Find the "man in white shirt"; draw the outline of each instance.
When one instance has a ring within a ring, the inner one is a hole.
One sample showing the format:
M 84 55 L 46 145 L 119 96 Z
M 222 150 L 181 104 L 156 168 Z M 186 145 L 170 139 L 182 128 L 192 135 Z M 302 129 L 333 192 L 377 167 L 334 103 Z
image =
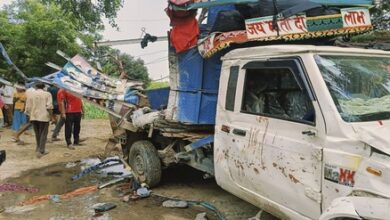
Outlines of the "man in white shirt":
M 27 98 L 25 110 L 30 119 L 31 124 L 32 123 L 36 137 L 37 147 L 36 146 L 37 157 L 40 158 L 46 154 L 45 147 L 47 139 L 49 124 L 51 119 L 53 106 L 52 103 L 52 98 L 50 93 L 44 90 L 45 85 L 43 83 L 39 83 L 35 85 L 36 90 L 27 95 Z
M 12 86 L 6 85 L 2 85 L 1 90 L 3 100 L 4 104 L 5 104 L 3 108 L 4 118 L 4 127 L 6 127 L 12 125 L 13 113 L 13 99 L 14 89 Z

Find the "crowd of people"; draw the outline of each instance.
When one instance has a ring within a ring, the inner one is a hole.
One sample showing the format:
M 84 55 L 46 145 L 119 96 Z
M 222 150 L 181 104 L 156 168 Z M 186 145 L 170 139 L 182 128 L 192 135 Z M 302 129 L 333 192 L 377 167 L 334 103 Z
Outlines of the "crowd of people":
M 23 133 L 33 130 L 35 134 L 36 146 L 36 154 L 39 159 L 48 153 L 45 148 L 47 142 L 60 141 L 59 134 L 65 124 L 65 142 L 68 149 L 74 150 L 76 146 L 81 145 L 80 132 L 82 116 L 84 112 L 82 100 L 63 89 L 59 89 L 54 86 L 48 86 L 42 83 L 38 82 L 28 85 L 22 82 L 19 82 L 12 86 L 0 83 L 0 129 L 13 129 L 13 140 L 19 145 L 25 144 L 21 137 Z M 48 139 L 49 127 L 51 122 L 54 126 L 54 130 L 52 131 L 51 138 Z

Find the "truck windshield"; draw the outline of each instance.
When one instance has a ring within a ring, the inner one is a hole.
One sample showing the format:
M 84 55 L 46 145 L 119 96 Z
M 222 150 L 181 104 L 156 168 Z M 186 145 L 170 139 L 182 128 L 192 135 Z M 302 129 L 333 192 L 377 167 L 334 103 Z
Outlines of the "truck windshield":
M 381 57 L 367 56 L 361 57 L 353 56 L 319 55 L 315 55 L 315 59 L 325 81 L 334 102 L 343 120 L 347 122 L 358 122 L 380 120 L 390 119 L 390 57 Z

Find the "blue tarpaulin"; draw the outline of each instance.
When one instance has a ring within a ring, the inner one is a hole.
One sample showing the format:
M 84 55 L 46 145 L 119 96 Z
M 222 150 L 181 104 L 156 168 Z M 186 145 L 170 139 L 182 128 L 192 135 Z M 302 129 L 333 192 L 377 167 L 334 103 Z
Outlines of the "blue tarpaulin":
M 210 1 L 196 3 L 185 5 L 187 6 L 176 6 L 175 9 L 189 10 L 194 9 L 203 8 L 207 8 L 220 5 L 231 4 L 240 4 L 251 3 L 255 3 L 259 1 L 257 0 L 208 0 Z
M 373 1 L 371 0 L 309 0 L 312 2 L 318 3 L 323 5 L 332 6 L 343 6 L 347 5 L 354 6 L 373 6 Z
M 0 45 L 0 53 L 7 63 L 8 64 L 24 79 L 28 79 L 27 78 L 23 72 L 15 65 L 9 57 L 3 45 L 2 44 L 1 42 Z
M 230 4 L 240 4 L 253 3 L 257 3 L 260 1 L 256 0 L 209 0 L 209 1 L 190 4 L 183 6 L 175 6 L 174 9 L 177 10 L 189 10 L 203 8 L 209 8 L 215 6 Z M 364 6 L 368 7 L 373 6 L 373 1 L 371 0 L 309 0 L 312 2 L 317 3 L 328 6 L 347 6 L 345 5 L 354 6 Z M 298 0 L 297 3 L 301 3 Z
M 0 83 L 5 84 L 3 85 L 13 86 L 11 85 L 13 84 L 8 81 L 0 77 Z

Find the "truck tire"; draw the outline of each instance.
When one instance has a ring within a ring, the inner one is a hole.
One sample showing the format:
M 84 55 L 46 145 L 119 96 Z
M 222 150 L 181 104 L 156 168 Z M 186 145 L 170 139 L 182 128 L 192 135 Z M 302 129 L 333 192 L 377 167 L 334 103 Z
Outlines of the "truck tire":
M 151 142 L 143 140 L 144 141 L 137 141 L 133 143 L 130 149 L 129 158 L 129 164 L 133 171 L 135 176 L 142 182 L 146 183 L 150 187 L 157 186 L 161 179 L 161 163 L 156 149 Z

